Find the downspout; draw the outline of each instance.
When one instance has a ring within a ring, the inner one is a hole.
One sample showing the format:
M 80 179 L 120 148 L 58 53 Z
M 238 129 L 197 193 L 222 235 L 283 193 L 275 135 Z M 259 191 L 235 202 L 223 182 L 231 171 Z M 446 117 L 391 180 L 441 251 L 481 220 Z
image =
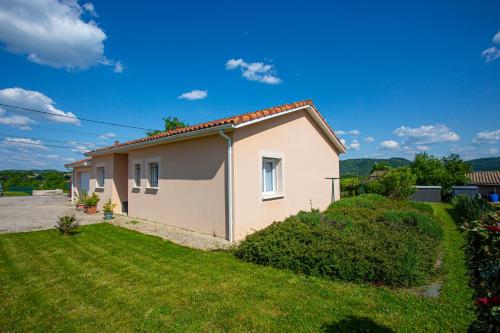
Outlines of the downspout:
M 218 134 L 227 141 L 227 162 L 228 160 L 227 169 L 227 180 L 228 202 L 228 233 L 229 235 L 228 239 L 231 244 L 233 241 L 233 185 L 232 154 L 232 141 L 231 137 L 227 135 L 221 129 Z
M 75 176 L 74 168 L 72 168 L 71 179 L 71 189 L 70 187 L 71 193 L 71 202 L 72 204 L 76 203 L 74 201 L 74 174 Z

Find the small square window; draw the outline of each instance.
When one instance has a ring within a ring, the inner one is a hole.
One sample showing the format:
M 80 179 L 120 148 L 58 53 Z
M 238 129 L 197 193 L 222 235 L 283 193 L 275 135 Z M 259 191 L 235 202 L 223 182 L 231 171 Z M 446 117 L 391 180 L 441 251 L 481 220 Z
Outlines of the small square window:
M 97 174 L 97 187 L 104 187 L 105 181 L 105 168 L 103 167 L 98 167 L 96 168 Z
M 159 166 L 158 162 L 151 162 L 153 163 L 149 163 L 149 187 L 154 188 L 158 188 L 159 182 Z
M 136 187 L 140 187 L 141 185 L 141 165 L 139 164 L 134 164 L 134 186 Z

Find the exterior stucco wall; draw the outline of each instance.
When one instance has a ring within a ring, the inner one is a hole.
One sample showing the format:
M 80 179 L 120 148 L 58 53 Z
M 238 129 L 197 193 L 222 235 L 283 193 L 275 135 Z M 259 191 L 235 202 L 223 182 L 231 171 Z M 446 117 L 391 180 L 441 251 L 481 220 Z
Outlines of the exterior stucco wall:
M 116 204 L 114 211 L 120 213 L 122 212 L 122 203 L 128 200 L 128 154 L 115 154 L 113 162 L 113 186 L 114 184 L 113 193 L 113 197 L 112 201 Z
M 201 233 L 227 238 L 225 174 L 225 163 L 227 155 L 227 142 L 218 135 L 212 135 L 206 137 L 176 142 L 130 151 L 128 158 L 128 188 L 129 216 L 141 218 L 179 227 Z M 159 186 L 158 190 L 148 189 L 148 166 L 149 162 L 159 162 Z M 141 188 L 134 188 L 133 166 L 136 162 L 141 165 Z
M 101 210 L 104 203 L 110 199 L 116 203 L 114 194 L 115 192 L 115 187 L 113 177 L 113 172 L 114 170 L 113 165 L 114 159 L 114 155 L 110 154 L 111 155 L 106 155 L 97 157 L 93 157 L 90 178 L 89 193 L 96 193 L 100 198 L 97 208 Z M 105 167 L 105 179 L 103 188 L 98 188 L 97 185 L 97 171 L 96 171 L 98 167 Z
M 299 111 L 236 129 L 233 135 L 234 141 L 234 232 L 235 240 L 242 240 L 246 235 L 270 225 L 274 221 L 279 221 L 301 210 L 310 210 L 311 206 L 323 210 L 331 203 L 332 195 L 332 188 L 331 181 L 324 178 L 329 177 L 339 177 L 339 153 L 323 134 L 308 114 L 304 111 Z M 261 185 L 262 158 L 271 153 L 282 156 L 283 188 L 284 197 L 271 200 L 262 200 Z M 340 197 L 340 190 L 339 181 L 335 180 L 335 197 L 337 201 Z

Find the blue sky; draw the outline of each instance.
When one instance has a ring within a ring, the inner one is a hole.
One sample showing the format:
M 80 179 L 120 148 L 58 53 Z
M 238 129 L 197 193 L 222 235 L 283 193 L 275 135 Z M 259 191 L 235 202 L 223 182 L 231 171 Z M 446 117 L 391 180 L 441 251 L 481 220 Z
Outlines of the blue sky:
M 412 159 L 416 151 L 423 151 L 440 156 L 456 151 L 466 159 L 500 155 L 500 1 L 393 2 L 259 1 L 196 2 L 182 3 L 152 2 L 70 1 L 42 0 L 38 2 L 5 0 L 0 3 L 0 103 L 29 107 L 47 112 L 149 128 L 162 128 L 162 116 L 177 116 L 191 124 L 280 104 L 311 98 L 332 127 L 341 134 L 350 150 L 342 158 L 403 156 Z M 63 163 L 83 157 L 82 150 L 142 136 L 144 131 L 93 124 L 55 116 L 43 116 L 2 107 L 0 114 L 0 169 L 17 168 L 63 168 Z M 55 148 L 48 145 L 68 146 L 74 149 Z

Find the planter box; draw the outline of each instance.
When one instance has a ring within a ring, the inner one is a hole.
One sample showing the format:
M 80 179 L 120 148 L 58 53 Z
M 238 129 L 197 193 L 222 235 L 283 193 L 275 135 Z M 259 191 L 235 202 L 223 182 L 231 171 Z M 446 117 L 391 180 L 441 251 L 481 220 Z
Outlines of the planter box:
M 85 213 L 89 214 L 90 215 L 96 214 L 97 210 L 97 206 L 89 206 L 85 207 Z

